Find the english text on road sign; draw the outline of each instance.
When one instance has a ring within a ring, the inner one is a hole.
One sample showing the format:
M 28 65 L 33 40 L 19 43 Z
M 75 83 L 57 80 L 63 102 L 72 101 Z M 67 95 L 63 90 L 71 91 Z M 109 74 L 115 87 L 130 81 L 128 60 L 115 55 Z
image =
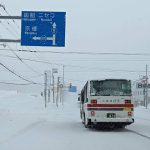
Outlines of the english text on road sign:
M 37 12 L 29 11 L 23 11 L 22 14 L 21 36 L 21 45 L 24 46 L 45 46 L 64 47 L 65 45 L 65 23 L 66 13 L 64 12 L 41 12 L 35 11 Z

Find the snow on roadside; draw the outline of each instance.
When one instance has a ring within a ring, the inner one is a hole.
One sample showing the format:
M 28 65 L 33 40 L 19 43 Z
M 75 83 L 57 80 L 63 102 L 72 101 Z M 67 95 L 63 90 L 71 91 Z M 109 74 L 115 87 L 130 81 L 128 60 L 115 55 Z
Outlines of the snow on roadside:
M 0 143 L 1 143 L 5 142 L 10 139 L 14 136 L 18 134 L 20 132 L 24 131 L 25 129 L 33 124 L 40 123 L 38 122 L 43 121 L 39 114 L 44 113 L 46 113 L 44 108 L 44 104 L 41 98 L 42 97 L 37 97 L 26 94 L 20 93 L 15 92 L 17 91 L 0 91 L 0 134 Z
M 127 128 L 137 132 L 139 133 L 147 136 L 150 137 L 150 108 L 149 106 L 147 110 L 145 107 L 141 106 L 137 107 L 136 107 L 134 111 L 134 115 L 135 121 L 132 125 L 128 126 Z
M 47 108 L 45 110 L 44 102 L 44 98 L 39 95 L 34 95 L 21 93 L 17 93 L 16 91 L 7 92 L 9 91 L 0 91 L 0 130 L 0 144 L 5 143 L 12 139 L 21 133 L 36 126 L 37 125 L 46 121 L 51 121 L 55 120 L 57 122 L 61 121 L 60 122 L 70 116 L 69 120 L 71 121 L 72 119 L 71 115 L 76 115 L 75 119 L 76 118 L 79 119 L 79 113 L 75 113 L 79 111 L 77 105 L 77 99 L 75 96 L 75 102 L 71 101 L 72 97 L 72 93 L 71 95 L 67 94 L 67 99 L 64 100 L 69 101 L 63 105 L 59 103 L 58 107 L 55 106 L 57 105 L 52 103 L 52 102 L 48 104 Z M 67 111 L 69 110 L 63 108 L 70 108 L 70 104 L 75 106 L 71 111 Z M 65 114 L 69 114 L 67 115 L 65 117 Z

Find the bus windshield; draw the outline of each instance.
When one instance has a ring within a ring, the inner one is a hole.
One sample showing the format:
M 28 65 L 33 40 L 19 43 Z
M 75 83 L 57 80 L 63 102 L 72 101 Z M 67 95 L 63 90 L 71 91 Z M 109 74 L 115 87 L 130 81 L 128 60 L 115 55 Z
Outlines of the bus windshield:
M 117 80 L 111 79 L 113 80 L 96 80 L 90 81 L 90 95 L 93 96 L 131 96 L 131 81 L 129 80 Z

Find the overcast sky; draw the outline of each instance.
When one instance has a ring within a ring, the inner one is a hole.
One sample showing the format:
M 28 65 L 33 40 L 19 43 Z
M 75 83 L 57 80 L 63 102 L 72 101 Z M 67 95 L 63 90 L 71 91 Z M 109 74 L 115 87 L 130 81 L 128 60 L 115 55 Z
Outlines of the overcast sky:
M 42 47 L 22 47 L 26 49 L 60 51 L 70 52 L 71 51 L 89 52 L 122 53 L 150 53 L 150 8 L 149 10 L 150 0 L 95 0 L 91 1 L 83 0 L 21 0 L 1 0 L 0 3 L 5 5 L 7 11 L 12 15 L 21 15 L 21 11 L 61 11 L 66 12 L 66 45 L 64 48 Z M 46 61 L 53 63 L 62 64 L 66 65 L 65 70 L 65 74 L 66 82 L 72 82 L 75 84 L 82 86 L 87 79 L 98 78 L 126 78 L 134 80 L 138 79 L 140 75 L 144 75 L 145 67 L 146 63 L 150 67 L 150 56 L 130 56 L 108 55 L 69 55 L 41 53 L 36 54 L 28 53 L 16 52 L 20 57 Z M 17 59 L 8 58 L 0 56 L 0 61 L 21 75 L 29 78 L 37 75 L 36 73 L 31 71 L 25 65 L 20 63 Z M 19 28 L 11 21 L 9 19 L 12 28 L 8 25 L 6 21 L 2 20 L 0 27 L 0 34 L 1 38 L 20 38 L 20 21 L 15 21 Z M 24 61 L 29 65 L 36 70 L 39 74 L 51 68 L 58 67 L 60 76 L 62 76 L 62 66 L 44 64 Z M 8 81 L 15 80 L 16 83 L 25 83 L 4 70 L 4 68 L 0 68 L 2 74 L 0 81 Z M 6 55 L 15 56 L 11 52 L 5 51 L 0 51 L 0 55 Z M 17 31 L 16 37 L 6 29 L 6 25 L 12 32 L 13 28 Z M 14 49 L 20 48 L 20 44 L 9 44 Z M 38 78 L 33 78 L 31 80 L 43 82 L 43 76 Z M 0 7 L 0 15 L 6 15 L 6 12 Z M 1 45 L 0 48 L 4 48 Z M 73 67 L 69 66 L 70 65 L 75 66 Z

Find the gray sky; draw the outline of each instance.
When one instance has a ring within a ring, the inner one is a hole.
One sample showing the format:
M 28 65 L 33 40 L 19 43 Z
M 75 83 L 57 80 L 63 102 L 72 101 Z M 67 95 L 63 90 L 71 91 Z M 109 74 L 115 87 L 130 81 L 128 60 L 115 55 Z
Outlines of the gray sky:
M 66 11 L 66 45 L 64 48 L 42 47 L 22 47 L 26 49 L 60 51 L 70 52 L 70 51 L 93 52 L 100 52 L 111 53 L 115 52 L 120 53 L 149 53 L 150 47 L 150 8 L 149 10 L 150 2 L 149 0 L 103 0 L 86 1 L 88 0 L 54 0 L 56 1 L 48 0 L 1 0 L 0 2 L 5 5 L 7 11 L 12 15 L 21 15 L 21 11 Z M 87 79 L 98 78 L 126 78 L 136 80 L 140 75 L 144 75 L 144 72 L 140 72 L 145 70 L 145 66 L 147 63 L 150 67 L 150 56 L 134 56 L 104 55 L 98 55 L 94 56 L 88 55 L 67 55 L 42 53 L 38 54 L 16 52 L 20 57 L 33 59 L 47 61 L 52 63 L 65 64 L 65 74 L 66 82 L 70 82 L 75 79 L 74 84 L 82 85 Z M 31 71 L 17 60 L 12 58 L 0 57 L 0 60 L 6 65 L 20 74 L 30 78 L 37 75 L 37 74 Z M 25 61 L 29 65 L 34 68 L 37 72 L 41 73 L 45 70 L 55 67 L 59 67 L 60 76 L 62 76 L 62 66 L 44 64 Z M 2 68 L 0 68 L 1 73 L 1 77 L 0 81 L 14 80 L 19 83 L 24 82 L 7 72 Z M 14 37 L 1 23 L 0 26 L 1 31 L 0 36 L 4 38 L 10 38 Z M 11 52 L 0 51 L 0 55 L 9 55 L 14 56 Z M 15 38 L 19 38 L 20 36 L 20 31 L 10 20 L 11 24 L 19 33 Z M 20 48 L 20 44 L 11 44 L 12 49 Z M 33 80 L 43 82 L 43 76 L 38 78 L 32 78 Z M 2 15 L 6 15 L 2 8 L 0 8 L 0 12 Z M 20 21 L 16 21 L 16 23 L 20 28 Z M 7 22 L 2 22 L 7 25 Z M 10 26 L 7 27 L 12 30 Z M 74 67 L 76 66 L 83 66 L 81 67 Z M 69 65 L 75 66 L 73 67 L 67 65 Z M 139 72 L 133 72 L 138 70 Z M 131 70 L 132 72 L 127 72 Z

